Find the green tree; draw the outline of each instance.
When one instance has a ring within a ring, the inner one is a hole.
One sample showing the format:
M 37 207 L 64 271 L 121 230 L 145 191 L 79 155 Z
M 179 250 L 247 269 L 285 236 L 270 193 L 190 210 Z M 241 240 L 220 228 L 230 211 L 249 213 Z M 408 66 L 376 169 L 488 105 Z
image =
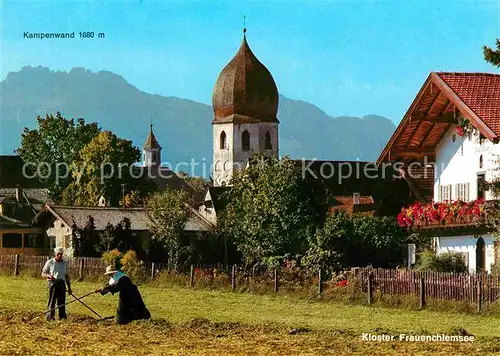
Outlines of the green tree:
M 211 185 L 210 181 L 207 180 L 201 177 L 185 177 L 184 180 L 190 185 L 193 190 L 193 192 L 191 198 L 191 202 L 194 204 L 201 202 L 202 202 L 208 189 Z
M 147 205 L 147 214 L 150 221 L 150 229 L 153 239 L 161 244 L 169 253 L 169 264 L 177 268 L 181 244 L 181 240 L 185 226 L 190 216 L 190 212 L 187 203 L 187 194 L 183 191 L 178 191 L 169 189 L 165 189 L 152 195 L 148 200 Z
M 297 163 L 287 158 L 280 160 L 273 158 L 265 159 L 261 156 L 257 156 L 246 169 L 235 173 L 232 180 L 232 187 L 227 196 L 228 205 L 220 220 L 221 227 L 224 232 L 237 247 L 246 264 L 262 263 L 269 265 L 280 263 L 283 259 L 294 258 L 303 253 L 308 239 L 315 231 L 317 215 L 324 214 L 317 209 L 312 178 L 302 176 L 302 170 Z
M 103 131 L 96 136 L 86 145 L 82 149 L 76 158 L 71 172 L 73 180 L 63 192 L 63 203 L 68 204 L 86 206 L 95 206 L 100 196 L 104 196 L 112 206 L 118 205 L 123 194 L 122 187 L 123 183 L 132 190 L 140 184 L 140 180 L 132 177 L 132 171 L 131 166 L 140 159 L 140 152 L 138 148 L 132 145 L 131 141 L 119 138 L 110 131 Z
M 388 268 L 400 264 L 404 259 L 407 246 L 407 233 L 398 225 L 397 220 L 393 217 L 383 217 L 364 215 L 354 216 L 354 236 L 357 236 L 357 240 L 352 249 L 350 254 L 351 258 L 350 264 L 362 266 L 370 264 L 376 267 Z
M 483 54 L 486 61 L 494 65 L 495 66 L 500 67 L 500 39 L 496 39 L 496 49 L 493 49 L 487 46 L 483 46 Z
M 81 118 L 75 123 L 74 119 L 69 120 L 64 118 L 58 111 L 55 116 L 51 114 L 47 114 L 45 118 L 37 117 L 38 128 L 32 130 L 25 128 L 21 138 L 21 145 L 16 152 L 20 155 L 24 162 L 37 165 L 39 169 L 38 179 L 50 190 L 51 198 L 57 202 L 60 200 L 62 191 L 70 184 L 72 179 L 69 170 L 69 168 L 83 147 L 99 134 L 100 130 L 96 123 L 87 124 L 84 119 Z
M 79 227 L 74 224 L 72 228 L 73 232 L 72 240 L 73 244 L 74 254 L 77 257 L 92 257 L 99 256 L 100 252 L 100 238 L 98 233 L 95 228 L 94 218 L 92 216 L 88 216 L 87 224 L 83 227 Z
M 346 266 L 350 258 L 351 247 L 353 243 L 351 238 L 355 236 L 353 221 L 347 213 L 343 211 L 333 211 L 327 218 L 323 227 L 316 232 L 316 234 L 309 239 L 309 249 L 302 262 L 307 268 L 316 272 L 320 269 L 328 273 Z
M 381 217 L 365 215 L 350 215 L 342 211 L 334 211 L 326 220 L 324 225 L 309 242 L 310 247 L 303 261 L 304 265 L 315 270 L 321 268 L 326 272 L 354 266 L 359 267 L 370 265 L 377 267 L 393 267 L 404 260 L 407 237 L 405 231 L 398 226 L 396 218 L 390 217 Z

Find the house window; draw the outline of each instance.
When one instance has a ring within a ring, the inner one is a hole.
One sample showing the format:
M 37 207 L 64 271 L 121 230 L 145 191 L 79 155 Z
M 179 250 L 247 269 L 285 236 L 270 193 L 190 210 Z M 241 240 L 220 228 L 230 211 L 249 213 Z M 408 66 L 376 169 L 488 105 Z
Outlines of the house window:
M 271 150 L 272 148 L 271 136 L 269 131 L 267 131 L 265 135 L 265 149 L 267 149 Z
M 460 183 L 455 185 L 456 189 L 456 199 L 458 200 L 465 201 L 469 201 L 469 183 Z
M 250 150 L 250 136 L 247 130 L 244 130 L 242 134 L 242 149 L 243 151 L 247 151 Z
M 450 201 L 452 198 L 452 185 L 443 185 L 439 186 L 439 201 Z
M 222 131 L 220 135 L 220 149 L 226 149 L 227 147 L 227 139 L 226 135 L 224 131 Z
M 34 233 L 24 234 L 24 247 L 34 248 L 41 247 L 42 247 L 42 238 L 41 234 Z
M 22 246 L 22 234 L 20 233 L 4 233 L 2 236 L 2 247 L 7 248 L 21 248 Z
M 477 175 L 477 198 L 480 199 L 485 199 L 485 194 L 487 190 L 486 183 L 485 174 L 483 173 L 481 173 Z

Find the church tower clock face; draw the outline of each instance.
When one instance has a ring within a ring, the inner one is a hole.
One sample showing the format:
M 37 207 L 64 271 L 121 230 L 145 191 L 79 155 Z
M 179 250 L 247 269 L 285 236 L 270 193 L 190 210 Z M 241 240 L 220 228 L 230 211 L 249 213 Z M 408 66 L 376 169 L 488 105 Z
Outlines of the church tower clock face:
M 278 158 L 278 121 L 277 116 L 279 95 L 276 84 L 269 70 L 258 60 L 249 47 L 246 37 L 246 29 L 244 29 L 243 41 L 236 54 L 220 73 L 215 85 L 212 98 L 214 117 L 212 122 L 213 130 L 213 167 L 212 171 L 214 186 L 225 186 L 230 185 L 232 174 L 237 170 L 245 169 L 247 162 L 257 153 Z

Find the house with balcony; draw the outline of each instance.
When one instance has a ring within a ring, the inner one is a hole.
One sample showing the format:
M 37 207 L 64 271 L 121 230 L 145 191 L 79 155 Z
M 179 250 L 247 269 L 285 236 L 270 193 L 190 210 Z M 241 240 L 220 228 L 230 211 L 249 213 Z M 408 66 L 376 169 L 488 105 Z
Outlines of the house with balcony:
M 47 250 L 43 238 L 43 231 L 38 227 L 32 225 L 31 221 L 45 203 L 50 202 L 49 192 L 35 179 L 26 178 L 34 175 L 33 171 L 26 167 L 20 157 L 15 155 L 0 156 L 0 254 L 24 254 L 29 255 L 46 254 Z
M 465 73 L 431 72 L 378 159 L 378 164 L 391 164 L 397 168 L 414 193 L 416 204 L 404 208 L 399 217 L 401 225 L 433 236 L 436 253 L 454 251 L 461 253 L 471 271 L 490 271 L 495 259 L 495 246 L 492 228 L 486 224 L 485 215 L 486 206 L 498 198 L 485 188 L 484 183 L 493 181 L 499 177 L 500 131 L 500 75 L 487 73 Z

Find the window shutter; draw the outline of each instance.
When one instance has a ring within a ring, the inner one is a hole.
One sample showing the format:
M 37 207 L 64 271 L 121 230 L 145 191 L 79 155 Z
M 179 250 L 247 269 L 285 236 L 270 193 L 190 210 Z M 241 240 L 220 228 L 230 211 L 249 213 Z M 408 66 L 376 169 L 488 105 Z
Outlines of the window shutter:
M 438 201 L 442 201 L 442 197 L 443 193 L 442 195 L 443 186 L 439 185 L 438 188 Z
M 470 184 L 471 183 L 466 183 L 465 186 L 465 197 L 466 201 L 469 201 Z

